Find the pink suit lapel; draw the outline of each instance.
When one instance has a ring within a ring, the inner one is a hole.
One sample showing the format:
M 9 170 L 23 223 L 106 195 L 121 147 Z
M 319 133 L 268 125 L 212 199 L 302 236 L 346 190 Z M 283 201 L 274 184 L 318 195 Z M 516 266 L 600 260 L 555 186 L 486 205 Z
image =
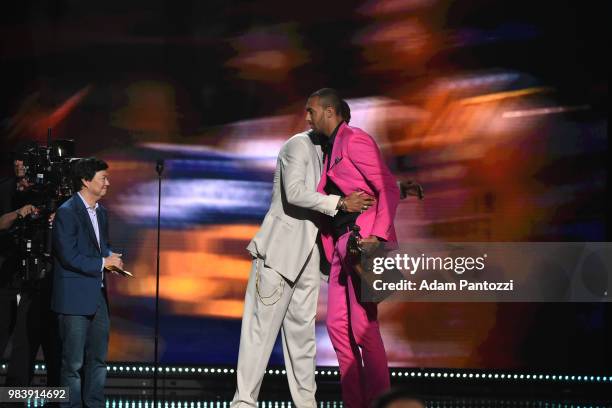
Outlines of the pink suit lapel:
M 327 182 L 328 176 L 328 161 L 331 161 L 329 171 L 332 171 L 333 167 L 337 164 L 342 157 L 342 146 L 346 128 L 347 128 L 347 124 L 344 121 L 340 126 L 336 135 L 333 148 L 330 156 L 327 156 L 323 164 L 323 170 L 321 178 L 318 186 L 317 191 L 325 194 L 324 189 Z

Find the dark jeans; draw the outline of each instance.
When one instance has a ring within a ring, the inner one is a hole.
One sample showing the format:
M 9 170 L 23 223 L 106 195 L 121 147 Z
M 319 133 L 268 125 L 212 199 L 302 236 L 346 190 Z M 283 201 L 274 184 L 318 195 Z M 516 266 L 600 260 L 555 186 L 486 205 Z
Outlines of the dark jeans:
M 76 407 L 105 408 L 104 388 L 107 369 L 106 362 L 110 325 L 107 304 L 104 296 L 100 296 L 100 301 L 96 314 L 91 316 L 69 315 L 58 314 L 58 319 L 60 336 L 62 344 L 62 352 L 60 382 L 61 386 L 68 387 L 70 395 L 70 403 L 61 403 L 61 407 Z M 83 382 L 81 378 L 81 370 L 83 374 Z

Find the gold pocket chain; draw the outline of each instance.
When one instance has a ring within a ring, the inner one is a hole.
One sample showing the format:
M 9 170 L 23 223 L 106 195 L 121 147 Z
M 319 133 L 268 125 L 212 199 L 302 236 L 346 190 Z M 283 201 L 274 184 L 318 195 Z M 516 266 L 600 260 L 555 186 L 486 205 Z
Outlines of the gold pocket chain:
M 262 296 L 260 290 L 259 284 L 260 282 L 260 271 L 258 265 L 256 268 L 256 290 L 257 294 L 261 301 L 265 306 L 269 306 L 273 305 L 279 301 L 282 297 L 284 289 L 285 281 L 281 276 L 281 281 L 279 286 L 275 288 L 273 292 L 268 296 Z M 280 289 L 280 295 L 276 301 L 270 303 L 266 303 L 267 299 L 272 298 Z

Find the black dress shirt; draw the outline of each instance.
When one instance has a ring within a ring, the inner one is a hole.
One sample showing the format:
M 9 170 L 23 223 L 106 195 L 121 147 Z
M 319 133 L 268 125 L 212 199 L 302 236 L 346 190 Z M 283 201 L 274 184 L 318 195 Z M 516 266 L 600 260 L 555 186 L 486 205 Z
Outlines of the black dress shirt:
M 331 220 L 332 233 L 335 240 L 345 233 L 350 231 L 355 224 L 357 217 L 361 214 L 357 213 L 350 213 L 339 210 Z M 333 150 L 333 146 L 339 127 L 344 122 L 341 122 L 335 129 L 330 136 L 324 150 L 324 156 L 327 161 L 326 166 L 326 171 L 330 169 L 331 155 Z M 327 194 L 345 197 L 345 195 L 335 183 L 328 177 L 324 189 Z

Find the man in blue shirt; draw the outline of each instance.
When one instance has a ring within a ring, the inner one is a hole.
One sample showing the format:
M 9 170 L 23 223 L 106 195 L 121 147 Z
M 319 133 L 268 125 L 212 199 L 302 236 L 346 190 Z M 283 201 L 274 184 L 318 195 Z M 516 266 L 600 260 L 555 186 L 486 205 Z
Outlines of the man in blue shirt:
M 87 158 L 75 162 L 73 180 L 76 193 L 57 210 L 53 227 L 54 280 L 52 298 L 52 308 L 58 315 L 59 331 L 62 347 L 60 385 L 69 388 L 70 402 L 61 405 L 68 407 L 105 407 L 104 388 L 106 374 L 106 359 L 110 326 L 104 270 L 113 267 L 123 268 L 121 255 L 112 252 L 108 239 L 108 224 L 107 211 L 97 202 L 106 194 L 109 184 L 107 163 L 95 158 Z M 82 385 L 80 371 L 85 377 Z

